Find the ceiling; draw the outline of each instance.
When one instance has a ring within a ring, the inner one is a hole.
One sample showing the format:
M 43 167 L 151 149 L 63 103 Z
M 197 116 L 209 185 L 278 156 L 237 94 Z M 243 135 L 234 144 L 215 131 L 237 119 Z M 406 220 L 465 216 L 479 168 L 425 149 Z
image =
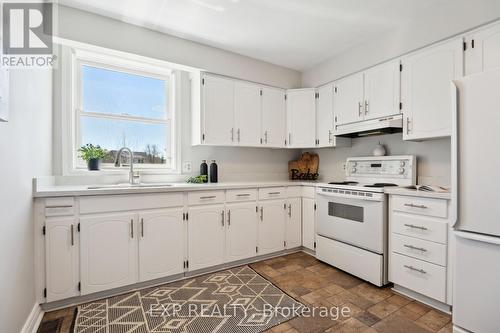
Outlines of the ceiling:
M 61 4 L 92 12 L 194 41 L 300 71 L 308 69 L 362 42 L 406 25 L 424 16 L 434 0 L 194 0 L 59 0 Z

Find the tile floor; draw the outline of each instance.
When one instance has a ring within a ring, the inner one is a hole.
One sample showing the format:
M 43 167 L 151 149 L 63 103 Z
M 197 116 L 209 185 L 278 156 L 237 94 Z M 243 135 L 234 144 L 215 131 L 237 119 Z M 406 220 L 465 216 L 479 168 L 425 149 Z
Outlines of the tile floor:
M 393 293 L 389 287 L 378 288 L 344 272 L 320 262 L 310 255 L 301 252 L 258 262 L 250 265 L 254 269 L 288 294 L 305 304 L 318 309 L 322 307 L 338 309 L 345 309 L 344 315 L 340 314 L 336 319 L 334 312 L 329 316 L 297 317 L 267 331 L 269 333 L 292 333 L 296 332 L 307 333 L 325 332 L 402 333 L 427 333 L 434 332 L 443 333 L 452 332 L 451 320 L 450 316 L 415 301 Z M 69 333 L 74 314 L 74 307 L 46 313 L 39 328 L 38 333 Z M 53 323 L 58 318 L 57 326 Z

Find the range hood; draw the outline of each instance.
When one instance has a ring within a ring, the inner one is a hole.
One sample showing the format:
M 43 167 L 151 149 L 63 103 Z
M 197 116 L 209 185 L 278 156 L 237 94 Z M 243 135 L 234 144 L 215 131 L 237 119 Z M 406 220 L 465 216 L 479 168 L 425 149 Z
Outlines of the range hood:
M 403 125 L 402 114 L 382 118 L 364 121 L 337 126 L 334 134 L 335 136 L 352 138 L 370 136 L 374 135 L 389 134 L 395 133 L 402 132 Z

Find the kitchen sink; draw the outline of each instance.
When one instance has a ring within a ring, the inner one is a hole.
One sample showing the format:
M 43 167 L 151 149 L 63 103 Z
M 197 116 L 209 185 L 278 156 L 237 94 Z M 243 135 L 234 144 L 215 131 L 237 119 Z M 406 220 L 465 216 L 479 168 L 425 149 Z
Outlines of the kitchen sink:
M 173 184 L 165 183 L 146 183 L 134 184 L 125 183 L 121 184 L 99 185 L 87 186 L 87 189 L 91 190 L 94 189 L 122 189 L 141 188 L 156 188 L 169 187 L 173 186 Z

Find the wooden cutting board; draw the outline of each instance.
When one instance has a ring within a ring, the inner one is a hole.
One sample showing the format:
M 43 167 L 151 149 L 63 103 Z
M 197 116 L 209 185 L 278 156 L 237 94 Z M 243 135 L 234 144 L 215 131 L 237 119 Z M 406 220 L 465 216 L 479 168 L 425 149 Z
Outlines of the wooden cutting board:
M 288 166 L 289 180 L 317 180 L 318 176 L 319 176 L 318 172 L 319 164 L 319 158 L 318 154 L 305 152 L 301 156 L 298 160 L 293 161 L 289 161 Z

